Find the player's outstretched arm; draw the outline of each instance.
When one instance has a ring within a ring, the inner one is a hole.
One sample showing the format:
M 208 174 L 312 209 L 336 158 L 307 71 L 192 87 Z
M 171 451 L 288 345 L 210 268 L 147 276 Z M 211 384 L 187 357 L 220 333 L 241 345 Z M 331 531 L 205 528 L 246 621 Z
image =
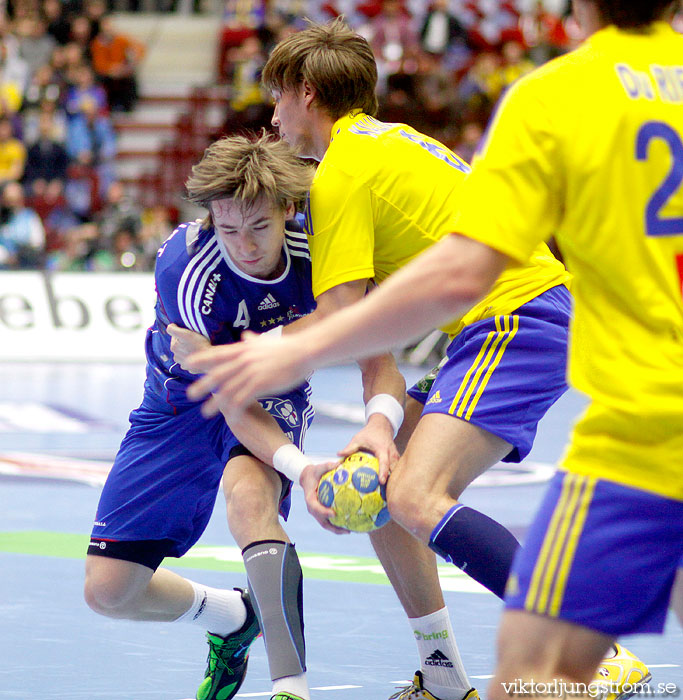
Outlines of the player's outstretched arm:
M 187 393 L 191 399 L 200 400 L 212 393 L 201 409 L 206 416 L 215 415 L 220 409 L 219 404 L 223 404 L 227 410 L 240 412 L 253 398 L 282 392 L 300 384 L 313 370 L 312 363 L 300 349 L 299 334 L 275 338 L 244 332 L 241 342 L 211 348 L 192 355 L 187 363 L 191 371 L 207 373 L 190 386 Z
M 288 325 L 274 329 L 280 332 L 274 335 L 274 331 L 256 335 L 246 331 L 241 338 L 246 342 L 263 341 L 267 342 L 279 337 L 286 339 L 332 315 L 336 311 L 362 299 L 366 292 L 368 284 L 368 279 L 359 279 L 339 284 L 316 296 L 316 307 L 314 311 Z M 296 361 L 300 356 L 298 349 L 298 341 L 294 341 L 291 352 L 286 353 L 288 362 L 292 367 L 282 367 L 283 377 L 277 389 L 270 389 L 265 393 L 273 393 L 292 388 L 301 382 L 303 377 L 311 373 L 302 368 L 297 368 Z M 215 354 L 216 362 L 225 363 L 221 370 L 221 376 L 226 376 L 243 371 L 247 372 L 247 366 L 242 370 L 239 362 L 232 364 L 238 355 L 231 350 L 232 346 L 225 346 L 221 352 Z M 218 412 L 219 393 L 207 382 L 198 381 L 196 389 L 205 393 L 212 391 L 215 396 L 207 400 L 203 407 L 204 415 L 211 416 Z M 259 351 L 264 349 L 255 347 L 250 350 L 249 365 L 253 367 L 253 360 L 263 355 Z M 233 393 L 230 398 L 237 409 L 241 409 L 242 403 Z M 218 376 L 218 367 L 213 377 Z M 254 393 L 255 398 L 262 394 Z M 292 380 L 288 380 L 291 372 Z M 228 394 L 223 393 L 225 399 Z
M 189 361 L 194 370 L 206 372 L 205 376 L 190 387 L 188 394 L 196 400 L 213 391 L 237 408 L 245 406 L 254 397 L 295 385 L 315 368 L 379 354 L 413 339 L 422 333 L 463 314 L 484 296 L 507 263 L 508 258 L 494 249 L 462 236 L 452 235 L 440 241 L 360 301 L 297 333 L 278 339 L 247 340 L 230 346 L 209 349 L 192 356 Z M 216 410 L 210 399 L 209 410 Z

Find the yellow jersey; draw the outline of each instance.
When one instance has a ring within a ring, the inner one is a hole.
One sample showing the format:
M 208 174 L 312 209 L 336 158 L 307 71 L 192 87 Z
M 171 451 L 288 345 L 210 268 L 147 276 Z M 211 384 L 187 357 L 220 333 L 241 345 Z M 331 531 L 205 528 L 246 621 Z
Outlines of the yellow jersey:
M 453 220 L 462 202 L 462 185 L 471 168 L 441 143 L 403 124 L 382 122 L 363 113 L 353 112 L 334 123 L 329 147 L 316 172 L 311 188 L 306 224 L 312 263 L 312 284 L 315 297 L 340 284 L 361 279 L 372 279 L 380 283 L 441 238 L 453 231 Z M 508 313 L 552 287 L 567 282 L 570 276 L 541 241 L 528 261 L 510 264 L 489 295 L 463 317 L 448 324 L 443 330 L 453 336 L 466 325 L 480 319 Z
M 454 230 L 489 245 L 521 263 L 533 255 L 539 242 L 554 234 L 573 279 L 572 288 L 575 304 L 570 353 L 570 382 L 592 400 L 577 426 L 562 466 L 570 471 L 604 478 L 683 500 L 683 38 L 661 21 L 642 31 L 619 30 L 614 25 L 599 31 L 575 51 L 549 63 L 519 81 L 506 96 L 492 123 L 462 194 L 463 202 Z

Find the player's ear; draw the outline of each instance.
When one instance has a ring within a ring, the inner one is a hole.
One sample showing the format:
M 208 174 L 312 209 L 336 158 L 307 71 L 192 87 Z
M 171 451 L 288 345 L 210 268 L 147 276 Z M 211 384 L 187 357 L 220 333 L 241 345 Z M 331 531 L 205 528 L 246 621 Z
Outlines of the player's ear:
M 302 92 L 305 106 L 310 107 L 314 101 L 318 92 L 316 90 L 305 78 L 302 83 Z
M 288 202 L 285 208 L 285 220 L 292 220 L 295 216 L 297 211 L 294 202 Z

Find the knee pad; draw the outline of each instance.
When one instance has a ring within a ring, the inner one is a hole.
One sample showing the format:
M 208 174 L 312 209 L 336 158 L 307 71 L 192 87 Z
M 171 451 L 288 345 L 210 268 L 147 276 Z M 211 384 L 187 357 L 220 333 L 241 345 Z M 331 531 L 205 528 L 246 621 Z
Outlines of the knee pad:
M 306 669 L 302 596 L 302 572 L 294 545 L 280 541 L 260 541 L 248 545 L 242 553 L 248 578 L 251 597 L 264 639 L 272 680 L 303 673 Z

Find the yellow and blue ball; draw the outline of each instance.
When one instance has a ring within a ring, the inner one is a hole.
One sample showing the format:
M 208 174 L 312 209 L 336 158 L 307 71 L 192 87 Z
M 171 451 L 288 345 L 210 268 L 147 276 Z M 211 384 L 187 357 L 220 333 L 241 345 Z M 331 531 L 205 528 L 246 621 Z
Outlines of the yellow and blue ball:
M 336 515 L 330 518 L 330 523 L 354 532 L 370 532 L 378 529 L 388 522 L 390 518 L 386 502 L 385 487 L 379 480 L 379 463 L 375 456 L 367 452 L 360 451 L 349 456 L 339 465 L 322 476 L 318 488 L 318 499 L 321 504 L 334 510 Z

